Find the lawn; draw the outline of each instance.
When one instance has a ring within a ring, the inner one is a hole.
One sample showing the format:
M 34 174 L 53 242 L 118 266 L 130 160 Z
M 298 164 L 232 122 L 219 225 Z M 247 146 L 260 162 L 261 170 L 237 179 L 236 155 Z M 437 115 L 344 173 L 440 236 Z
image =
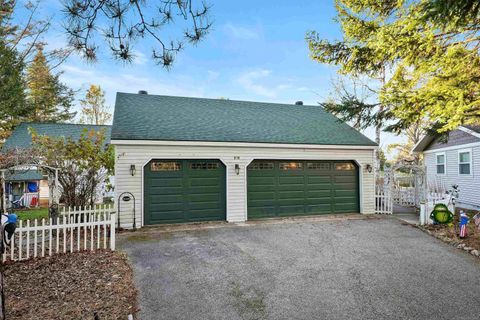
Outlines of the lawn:
M 23 209 L 15 212 L 20 220 L 26 220 L 41 219 L 43 218 L 48 219 L 48 208 L 35 208 L 33 209 Z
M 137 291 L 134 284 L 132 269 L 123 253 L 107 251 L 85 252 L 54 256 L 3 265 L 6 319 L 15 320 L 54 319 L 58 320 L 95 319 L 128 319 L 128 315 L 135 315 L 137 311 Z

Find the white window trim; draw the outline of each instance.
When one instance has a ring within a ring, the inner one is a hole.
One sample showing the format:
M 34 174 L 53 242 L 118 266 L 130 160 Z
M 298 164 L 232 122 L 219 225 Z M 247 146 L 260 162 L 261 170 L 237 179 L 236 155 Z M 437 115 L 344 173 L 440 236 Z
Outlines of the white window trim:
M 469 176 L 473 175 L 473 169 L 472 162 L 473 164 L 472 157 L 472 149 L 470 148 L 466 149 L 462 149 L 458 150 L 457 157 L 458 174 L 464 176 Z M 460 173 L 460 164 L 467 164 L 467 162 L 460 163 L 460 153 L 469 153 L 469 160 L 468 165 L 469 163 L 470 173 L 468 174 L 464 174 Z
M 447 161 L 446 152 L 438 152 L 440 153 L 435 153 L 435 174 L 440 176 L 444 176 L 447 175 Z M 438 169 L 437 166 L 439 165 L 438 162 L 438 158 L 436 158 L 440 155 L 443 155 L 444 157 L 444 164 L 443 162 L 444 168 L 444 173 L 438 173 Z

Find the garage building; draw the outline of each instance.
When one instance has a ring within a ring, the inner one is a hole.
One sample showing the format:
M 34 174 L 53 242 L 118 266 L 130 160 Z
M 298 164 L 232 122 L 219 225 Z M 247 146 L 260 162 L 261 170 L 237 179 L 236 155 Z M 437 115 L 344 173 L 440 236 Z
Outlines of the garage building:
M 374 214 L 374 175 L 372 171 L 376 144 L 320 107 L 303 105 L 300 101 L 295 104 L 281 104 L 215 99 L 191 98 L 153 95 L 142 92 L 138 94 L 117 93 L 111 138 L 116 154 L 116 198 L 130 192 L 135 198 L 135 218 L 133 212 L 134 201 L 120 201 L 120 224 L 126 228 L 146 225 L 208 221 L 242 222 L 254 219 L 308 215 L 351 213 Z

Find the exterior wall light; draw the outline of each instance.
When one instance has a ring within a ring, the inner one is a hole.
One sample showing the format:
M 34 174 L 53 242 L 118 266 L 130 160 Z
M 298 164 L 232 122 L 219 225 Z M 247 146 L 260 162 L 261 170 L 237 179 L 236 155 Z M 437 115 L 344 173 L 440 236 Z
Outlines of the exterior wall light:
M 372 165 L 370 164 L 366 164 L 365 168 L 368 173 L 371 173 L 373 169 Z
M 235 171 L 236 175 L 239 175 L 240 171 L 240 167 L 239 164 L 235 164 Z
M 131 176 L 135 176 L 136 172 L 136 168 L 134 164 L 130 165 L 130 172 Z

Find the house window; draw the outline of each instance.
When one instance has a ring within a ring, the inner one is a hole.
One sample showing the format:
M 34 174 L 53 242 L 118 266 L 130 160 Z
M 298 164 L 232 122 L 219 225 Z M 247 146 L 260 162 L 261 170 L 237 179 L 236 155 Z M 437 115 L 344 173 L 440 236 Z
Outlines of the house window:
M 181 163 L 179 162 L 165 161 L 155 161 L 151 163 L 151 171 L 180 171 L 181 169 Z
M 445 166 L 446 158 L 445 153 L 439 153 L 441 154 L 436 154 L 436 173 L 439 174 L 445 174 Z
M 471 173 L 471 160 L 472 156 L 471 154 L 471 150 L 460 150 L 458 154 L 458 156 L 459 174 L 468 175 L 472 174 Z
M 303 163 L 299 162 L 281 162 L 279 165 L 279 169 L 282 170 L 302 170 L 303 166 Z
M 204 162 L 201 162 L 197 163 L 192 163 L 190 167 L 191 169 L 196 170 L 215 170 L 219 168 L 219 164 L 217 163 Z
M 348 162 L 346 163 L 335 163 L 335 170 L 344 171 L 350 171 L 355 169 L 355 167 L 352 163 L 348 163 Z
M 256 162 L 254 163 L 247 168 L 250 170 L 270 170 L 274 169 L 274 163 L 272 162 Z

